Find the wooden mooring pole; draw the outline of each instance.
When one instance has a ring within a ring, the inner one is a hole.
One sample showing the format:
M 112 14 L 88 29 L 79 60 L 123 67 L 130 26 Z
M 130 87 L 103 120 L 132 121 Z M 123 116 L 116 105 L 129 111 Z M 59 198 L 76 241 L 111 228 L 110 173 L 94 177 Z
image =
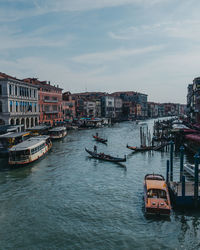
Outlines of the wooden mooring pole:
M 195 209 L 198 205 L 198 189 L 199 185 L 198 183 L 199 181 L 198 178 L 199 180 L 198 176 L 199 178 L 198 174 L 199 160 L 199 155 L 197 154 L 196 153 L 194 157 L 195 161 L 195 176 L 194 191 L 194 199 Z
M 181 181 L 182 187 L 182 197 L 185 197 L 185 176 L 183 175 L 181 180 L 182 182 Z
M 173 181 L 173 155 L 174 147 L 174 143 L 172 140 L 170 143 L 171 148 L 170 146 L 170 181 Z
M 184 157 L 184 148 L 182 145 L 180 148 L 180 183 L 182 181 L 183 171 Z
M 166 183 L 170 182 L 169 181 L 169 160 L 167 160 L 167 164 L 166 173 Z

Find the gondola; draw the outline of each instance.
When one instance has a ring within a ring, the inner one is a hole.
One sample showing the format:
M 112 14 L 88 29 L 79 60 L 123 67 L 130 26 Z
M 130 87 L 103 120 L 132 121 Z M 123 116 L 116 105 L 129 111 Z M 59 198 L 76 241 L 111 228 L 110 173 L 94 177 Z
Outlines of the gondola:
M 94 158 L 106 161 L 115 162 L 125 162 L 126 160 L 126 156 L 123 157 L 125 158 L 119 158 L 104 154 L 105 153 L 97 153 L 93 151 L 91 151 L 86 148 L 85 147 L 85 151 Z
M 93 137 L 96 141 L 106 144 L 107 143 L 107 139 L 104 139 L 97 136 L 93 135 Z
M 134 147 L 127 145 L 127 148 L 135 151 L 136 152 L 142 152 L 151 150 L 154 148 L 152 146 L 148 146 L 138 147 Z

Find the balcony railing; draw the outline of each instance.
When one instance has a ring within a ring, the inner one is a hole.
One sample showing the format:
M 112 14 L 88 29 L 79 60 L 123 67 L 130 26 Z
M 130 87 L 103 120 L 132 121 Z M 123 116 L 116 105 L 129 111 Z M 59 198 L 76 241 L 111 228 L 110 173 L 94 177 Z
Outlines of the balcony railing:
M 57 114 L 59 112 L 57 111 L 44 111 L 45 114 Z
M 57 100 L 50 100 L 44 99 L 44 102 L 47 103 L 57 103 L 59 101 Z

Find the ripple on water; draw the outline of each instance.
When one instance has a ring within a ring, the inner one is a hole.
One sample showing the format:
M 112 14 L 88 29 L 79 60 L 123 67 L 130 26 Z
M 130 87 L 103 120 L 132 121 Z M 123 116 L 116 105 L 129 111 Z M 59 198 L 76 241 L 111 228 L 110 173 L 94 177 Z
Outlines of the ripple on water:
M 0 162 L 2 170 L 0 174 L 0 200 L 1 204 L 0 215 L 1 249 L 124 249 L 198 249 L 200 245 L 199 212 L 173 211 L 170 220 L 158 218 L 149 218 L 144 215 L 143 190 L 143 181 L 145 174 L 154 172 L 165 175 L 166 160 L 170 157 L 168 153 L 150 152 L 133 154 L 130 150 L 126 148 L 126 144 L 139 146 L 139 125 L 135 125 L 131 122 L 118 123 L 112 127 L 107 127 L 94 130 L 71 131 L 64 140 L 54 143 L 53 148 L 44 159 L 34 164 L 29 168 L 9 169 L 5 162 Z M 119 165 L 88 158 L 85 147 L 92 149 L 96 143 L 98 151 L 120 156 L 127 155 L 127 160 L 124 164 L 126 168 Z M 92 135 L 97 132 L 108 139 L 108 145 L 98 144 L 93 140 Z M 177 178 L 179 170 L 179 158 L 177 155 L 174 159 L 175 165 L 175 178 Z M 154 122 L 148 120 L 149 129 Z

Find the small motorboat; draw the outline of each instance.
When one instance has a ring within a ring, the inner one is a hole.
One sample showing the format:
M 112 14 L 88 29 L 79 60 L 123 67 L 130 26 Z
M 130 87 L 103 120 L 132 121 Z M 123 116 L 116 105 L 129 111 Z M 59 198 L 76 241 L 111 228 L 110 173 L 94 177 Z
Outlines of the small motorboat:
M 146 146 L 136 147 L 127 145 L 127 148 L 135 151 L 136 152 L 142 152 L 151 150 L 154 148 L 151 146 Z
M 171 206 L 169 192 L 165 180 L 163 176 L 158 174 L 147 174 L 144 179 L 144 193 L 145 209 L 145 213 L 148 215 L 170 215 L 171 210 Z
M 115 162 L 125 162 L 126 160 L 126 156 L 123 157 L 125 158 L 120 158 L 111 156 L 103 153 L 98 153 L 94 151 L 91 151 L 86 148 L 85 147 L 85 151 L 94 158 L 106 161 Z

